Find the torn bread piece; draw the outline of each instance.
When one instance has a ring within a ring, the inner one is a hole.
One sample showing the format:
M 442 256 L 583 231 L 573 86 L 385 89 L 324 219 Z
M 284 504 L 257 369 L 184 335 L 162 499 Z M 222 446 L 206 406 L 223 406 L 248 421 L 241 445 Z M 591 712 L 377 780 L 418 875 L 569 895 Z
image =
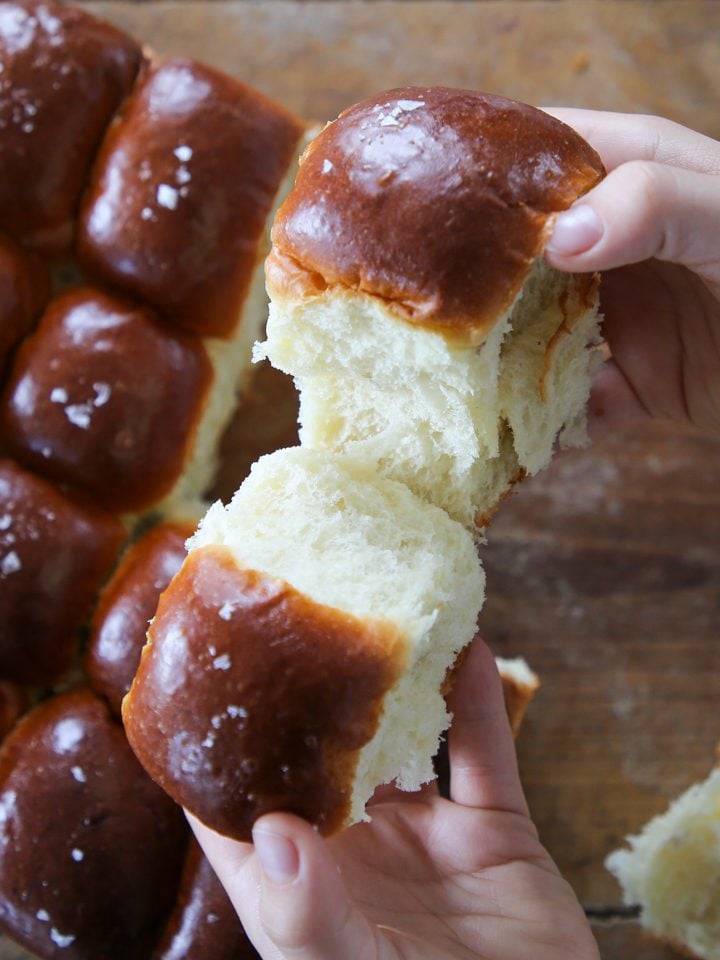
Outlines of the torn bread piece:
M 271 305 L 266 340 L 255 352 L 294 377 L 300 393 L 301 442 L 305 446 L 351 454 L 439 506 L 470 529 L 481 530 L 514 482 L 547 466 L 555 445 L 585 444 L 585 411 L 599 338 L 598 277 L 560 273 L 543 262 L 542 251 L 556 215 L 603 178 L 601 159 L 574 131 L 533 107 L 485 94 L 442 88 L 410 88 L 386 93 L 348 109 L 308 146 L 293 190 L 280 209 L 273 228 L 273 248 L 266 266 Z
M 328 834 L 365 817 L 365 805 L 377 786 L 395 779 L 403 789 L 414 790 L 433 777 L 432 757 L 450 720 L 441 691 L 446 673 L 476 632 L 477 615 L 483 600 L 484 578 L 471 535 L 442 511 L 414 496 L 406 487 L 334 455 L 294 447 L 260 459 L 227 508 L 215 503 L 189 543 L 189 556 L 160 602 L 133 686 L 123 703 L 123 718 L 130 743 L 148 771 L 175 799 L 216 830 L 239 839 L 249 839 L 253 821 L 264 812 L 281 809 L 297 812 Z
M 612 852 L 606 860 L 606 865 L 621 885 L 625 904 L 641 906 L 640 924 L 653 935 L 702 960 L 720 960 L 720 769 L 716 768 L 705 781 L 695 784 L 673 801 L 665 812 L 649 821 L 638 835 L 628 837 L 629 847 Z

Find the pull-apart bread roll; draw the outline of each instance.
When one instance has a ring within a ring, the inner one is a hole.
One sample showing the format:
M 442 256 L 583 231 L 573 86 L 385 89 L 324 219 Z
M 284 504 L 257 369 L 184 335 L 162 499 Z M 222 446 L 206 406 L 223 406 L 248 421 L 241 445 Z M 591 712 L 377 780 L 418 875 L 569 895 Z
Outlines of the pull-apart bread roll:
M 190 333 L 201 339 L 213 370 L 212 386 L 203 397 L 200 416 L 184 454 L 182 466 L 158 511 L 183 514 L 183 506 L 207 490 L 217 469 L 219 440 L 236 404 L 236 392 L 246 388 L 252 344 L 261 333 L 267 313 L 262 262 L 269 248 L 269 224 L 274 207 L 286 191 L 288 175 L 294 174 L 304 126 L 286 110 L 234 78 L 195 61 L 154 57 L 107 132 L 79 213 L 77 252 L 82 269 L 150 305 L 180 335 Z
M 365 804 L 377 785 L 397 777 L 402 788 L 415 789 L 433 776 L 431 759 L 449 720 L 440 689 L 459 651 L 472 639 L 483 594 L 483 576 L 470 535 L 440 510 L 419 500 L 404 486 L 331 455 L 295 447 L 260 459 L 228 507 L 215 503 L 202 522 L 183 567 L 162 596 L 131 692 L 123 703 L 123 717 L 130 744 L 153 778 L 201 819 L 227 835 L 248 840 L 254 819 L 270 810 L 289 809 L 309 819 L 327 834 L 363 817 Z
M 433 776 L 432 759 L 449 718 L 442 695 L 459 652 L 473 639 L 483 598 L 483 576 L 474 537 L 515 479 L 546 464 L 558 434 L 568 442 L 581 440 L 598 321 L 595 277 L 560 276 L 539 259 L 554 216 L 603 176 L 601 160 L 572 130 L 537 110 L 496 97 L 444 88 L 394 91 L 347 111 L 312 143 L 275 222 L 266 278 L 272 301 L 267 340 L 258 352 L 294 376 L 301 393 L 301 447 L 260 459 L 228 507 L 213 506 L 190 543 L 189 557 L 161 599 L 123 715 L 130 742 L 151 776 L 210 827 L 246 840 L 256 817 L 269 810 L 294 810 L 328 834 L 365 817 L 365 804 L 379 784 L 392 780 L 411 790 Z
M 313 141 L 305 154 L 295 187 L 275 218 L 272 253 L 266 267 L 271 306 L 266 341 L 257 353 L 294 377 L 301 394 L 301 441 L 304 445 L 353 454 L 438 505 L 468 527 L 482 527 L 514 481 L 547 465 L 558 433 L 562 444 L 582 444 L 591 355 L 584 347 L 597 339 L 597 278 L 557 273 L 540 258 L 555 215 L 601 179 L 604 171 L 599 157 L 573 130 L 532 107 L 485 94 L 440 88 L 394 90 L 350 108 Z

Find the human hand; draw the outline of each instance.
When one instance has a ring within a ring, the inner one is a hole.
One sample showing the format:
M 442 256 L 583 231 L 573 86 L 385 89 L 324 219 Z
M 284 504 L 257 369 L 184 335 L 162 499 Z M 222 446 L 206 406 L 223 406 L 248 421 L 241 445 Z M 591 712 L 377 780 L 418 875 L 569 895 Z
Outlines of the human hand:
M 253 846 L 220 837 L 190 817 L 193 829 L 228 893 L 248 933 L 264 960 L 481 960 L 599 960 L 598 949 L 577 899 L 540 843 L 528 813 L 519 779 L 514 747 L 500 682 L 492 655 L 481 641 L 475 640 L 459 672 L 450 705 L 455 717 L 449 739 L 451 799 L 442 799 L 433 783 L 417 793 L 402 793 L 393 787 L 381 788 L 370 806 L 372 822 L 359 824 L 325 841 L 306 822 L 290 814 L 272 813 L 256 821 Z
M 650 416 L 689 422 L 709 433 L 720 435 L 720 143 L 662 118 L 552 107 L 547 111 L 574 128 L 598 151 L 608 170 L 608 177 L 558 218 L 545 257 L 557 269 L 572 271 L 603 271 L 601 306 L 605 315 L 604 332 L 612 357 L 595 382 L 590 404 L 590 427 L 596 434 L 628 420 Z

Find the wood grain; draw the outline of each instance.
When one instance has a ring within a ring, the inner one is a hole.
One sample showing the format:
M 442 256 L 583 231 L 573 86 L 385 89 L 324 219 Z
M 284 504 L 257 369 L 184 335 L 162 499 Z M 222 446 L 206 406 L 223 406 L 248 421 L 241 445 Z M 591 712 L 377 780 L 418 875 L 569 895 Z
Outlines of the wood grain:
M 516 0 L 509 2 L 368 2 L 364 0 L 295 3 L 291 0 L 227 0 L 215 3 L 153 0 L 140 4 L 123 0 L 87 3 L 87 7 L 126 28 L 163 53 L 202 57 L 250 82 L 307 118 L 329 119 L 351 103 L 380 89 L 409 84 L 443 84 L 488 90 L 537 104 L 554 103 L 638 112 L 660 113 L 713 135 L 720 135 L 720 116 L 712 99 L 720 86 L 717 50 L 720 33 L 720 5 L 710 0 L 641 0 L 566 2 L 555 0 Z
M 544 683 L 529 712 L 518 744 L 524 784 L 542 837 L 590 913 L 604 960 L 671 960 L 680 954 L 643 936 L 636 923 L 623 917 L 617 885 L 602 865 L 606 854 L 712 766 L 720 726 L 715 719 L 720 691 L 720 445 L 684 429 L 658 423 L 626 432 L 590 449 L 561 458 L 543 475 L 525 483 L 498 514 L 483 553 L 488 579 L 488 600 L 482 615 L 482 629 L 498 655 L 524 655 Z M 304 116 L 324 120 L 352 102 L 381 88 L 411 83 L 476 87 L 542 104 L 554 103 L 662 114 L 720 138 L 717 92 L 720 87 L 720 3 L 686 0 L 606 2 L 340 2 L 185 2 L 108 0 L 85 5 L 135 34 L 161 52 L 202 58 L 250 82 Z M 295 398 L 288 382 L 266 369 L 258 377 L 247 407 L 228 432 L 217 492 L 229 496 L 259 453 L 294 441 Z M 0 960 L 20 960 L 28 955 L 3 942 Z
M 585 452 L 565 455 L 541 476 L 528 482 L 498 515 L 483 554 L 488 580 L 486 605 L 481 615 L 481 629 L 501 655 L 523 654 L 544 680 L 530 711 L 518 744 L 524 784 L 542 837 L 587 908 L 619 906 L 617 886 L 603 867 L 603 858 L 694 780 L 704 778 L 712 767 L 720 726 L 711 722 L 720 694 L 720 658 L 717 641 L 720 580 L 720 444 L 671 426 L 655 424 L 620 435 Z

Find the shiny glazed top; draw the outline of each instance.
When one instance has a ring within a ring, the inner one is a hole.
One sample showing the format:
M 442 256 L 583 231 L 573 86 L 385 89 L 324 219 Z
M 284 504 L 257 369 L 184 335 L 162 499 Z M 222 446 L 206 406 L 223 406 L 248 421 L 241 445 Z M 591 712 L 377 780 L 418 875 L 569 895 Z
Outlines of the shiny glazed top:
M 125 536 L 124 527 L 117 519 L 92 506 L 71 501 L 51 484 L 24 471 L 10 461 L 0 462 L 0 678 L 35 684 L 56 679 L 69 665 L 75 649 L 76 632 L 86 619 L 101 585 L 111 569 Z
M 514 301 L 532 264 L 543 248 L 553 217 L 599 181 L 605 172 L 594 150 L 570 128 L 534 107 L 486 94 L 463 90 L 411 87 L 380 94 L 345 111 L 311 143 L 305 155 L 293 190 L 281 207 L 273 229 L 273 249 L 266 266 L 271 296 L 307 297 L 337 286 L 379 296 L 403 319 L 437 330 L 462 345 L 477 345 Z
M 160 324 L 151 311 L 93 289 L 83 288 L 63 293 L 50 303 L 36 331 L 24 341 L 15 359 L 0 410 L 0 428 L 8 449 L 24 464 L 55 481 L 71 485 L 91 495 L 98 504 L 116 512 L 136 510 L 153 504 L 169 491 L 180 476 L 212 378 L 212 368 L 201 341 Z
M 229 336 L 238 324 L 242 305 L 258 256 L 266 219 L 302 131 L 297 121 L 287 112 L 233 78 L 193 61 L 169 60 L 156 62 L 140 81 L 105 140 L 84 201 L 79 223 L 78 254 L 84 267 L 162 310 L 169 320 L 187 330 L 206 336 Z
M 119 724 L 112 721 L 104 704 L 87 690 L 80 689 L 49 699 L 25 717 L 5 741 L 0 752 L 0 820 L 4 825 L 0 841 L 0 927 L 38 956 L 76 960 L 148 960 L 158 925 L 174 902 L 188 832 L 182 813 L 146 775 L 132 754 Z
M 272 810 L 292 811 L 312 822 L 325 835 L 339 830 L 347 817 L 359 749 L 375 735 L 384 696 L 402 670 L 405 651 L 403 640 L 385 623 L 370 624 L 310 600 L 280 580 L 238 566 L 225 547 L 205 547 L 193 551 L 160 600 L 133 686 L 123 702 L 123 719 L 130 744 L 153 779 L 208 826 L 235 839 L 249 840 L 254 819 Z
M 84 12 L 49 0 L 3 0 L 0 4 L 0 216 L 0 229 L 28 247 L 54 254 L 71 246 L 73 220 L 95 151 L 116 108 L 129 91 L 142 60 L 141 48 L 130 37 Z
M 186 556 L 185 541 L 193 532 L 194 526 L 169 523 L 160 523 L 129 547 L 115 572 L 103 591 L 92 620 L 85 662 L 86 673 L 93 689 L 107 699 L 114 713 L 119 717 L 122 699 L 128 691 L 137 670 L 149 623 L 155 613 L 160 595 L 180 568 Z

